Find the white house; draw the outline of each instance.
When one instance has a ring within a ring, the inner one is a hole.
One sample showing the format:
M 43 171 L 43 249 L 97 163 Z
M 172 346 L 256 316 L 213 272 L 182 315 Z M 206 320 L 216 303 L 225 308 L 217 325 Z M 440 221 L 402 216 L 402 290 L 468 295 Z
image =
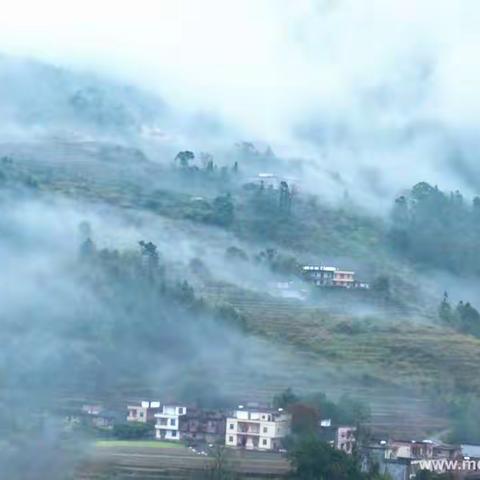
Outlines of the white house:
M 243 406 L 239 406 L 232 417 L 227 418 L 226 423 L 226 428 L 225 445 L 231 447 L 238 447 L 253 450 L 276 450 L 281 448 L 281 440 L 290 433 L 291 425 L 291 415 L 286 413 L 281 409 L 277 410 L 258 409 L 250 410 L 243 409 Z
M 161 411 L 161 412 L 155 414 L 156 422 L 155 427 L 156 433 L 155 435 L 157 439 L 178 441 L 181 440 L 180 424 L 187 413 L 187 408 L 183 406 L 169 405 L 163 405 Z

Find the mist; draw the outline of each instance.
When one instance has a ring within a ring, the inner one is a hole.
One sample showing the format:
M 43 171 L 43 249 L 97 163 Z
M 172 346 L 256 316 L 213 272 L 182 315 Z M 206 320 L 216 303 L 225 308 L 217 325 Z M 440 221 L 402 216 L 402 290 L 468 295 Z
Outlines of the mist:
M 123 412 L 128 401 L 161 400 L 225 407 L 248 401 L 270 402 L 273 395 L 291 386 L 300 394 L 323 391 L 335 398 L 351 392 L 374 403 L 373 423 L 415 426 L 417 414 L 431 421 L 435 411 L 428 402 L 434 396 L 463 394 L 480 388 L 467 374 L 457 382 L 456 370 L 478 355 L 477 330 L 465 328 L 456 312 L 449 323 L 439 319 L 438 307 L 446 290 L 455 304 L 460 300 L 479 306 L 477 253 L 480 173 L 476 124 L 480 114 L 478 59 L 480 5 L 472 0 L 405 0 L 245 0 L 241 2 L 178 0 L 74 3 L 49 0 L 36 4 L 20 0 L 4 8 L 0 21 L 0 260 L 0 403 L 32 423 L 31 432 L 0 413 L 0 429 L 9 447 L 0 454 L 0 472 L 21 478 L 63 478 L 91 446 L 91 439 L 73 436 L 76 454 L 54 462 L 54 452 L 63 441 L 62 407 L 68 403 L 78 409 L 84 401 L 101 403 Z M 326 292 L 302 276 L 301 265 L 332 265 L 355 273 L 372 288 Z M 259 182 L 259 172 L 288 180 L 286 204 L 279 187 Z M 407 197 L 399 230 L 391 210 L 398 195 Z M 425 203 L 409 189 L 422 181 L 428 182 Z M 296 298 L 284 298 L 279 284 L 286 284 Z M 152 242 L 156 254 L 146 254 L 142 242 Z M 178 151 L 193 155 L 184 165 L 179 160 Z M 26 452 L 33 466 L 21 464 Z M 441 343 L 451 334 L 457 343 Z
M 372 208 L 386 209 L 380 203 L 385 196 L 427 178 L 451 190 L 462 187 L 470 194 L 478 192 L 478 169 L 475 155 L 474 121 L 478 117 L 480 106 L 472 93 L 480 72 L 473 49 L 478 42 L 479 7 L 472 1 L 421 2 L 369 1 L 365 4 L 347 1 L 260 2 L 246 1 L 234 6 L 212 0 L 206 2 L 170 1 L 94 5 L 89 2 L 73 7 L 51 0 L 39 6 L 10 4 L 0 26 L 0 48 L 6 53 L 30 57 L 132 83 L 162 98 L 186 119 L 175 133 L 193 149 L 246 139 L 266 142 L 284 156 L 309 158 L 309 190 L 319 189 L 334 197 L 339 185 L 329 183 L 325 171 L 335 170 L 345 182 L 341 190 L 347 189 Z M 205 117 L 214 128 L 205 130 Z

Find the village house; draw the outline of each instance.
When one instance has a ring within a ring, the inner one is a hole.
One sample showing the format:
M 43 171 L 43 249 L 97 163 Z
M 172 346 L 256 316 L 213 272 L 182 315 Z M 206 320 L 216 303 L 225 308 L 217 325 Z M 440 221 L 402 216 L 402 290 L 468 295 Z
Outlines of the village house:
M 395 459 L 399 458 L 408 459 L 428 459 L 433 458 L 434 453 L 433 448 L 434 446 L 432 441 L 417 441 L 413 440 L 409 441 L 397 440 L 393 440 L 387 443 L 386 458 Z
M 122 421 L 122 416 L 117 412 L 106 409 L 100 405 L 83 405 L 80 410 L 76 409 L 65 411 L 66 415 L 64 417 L 64 423 L 66 428 L 71 429 L 81 426 L 91 427 L 100 429 L 109 430 L 113 429 L 114 425 Z
M 209 443 L 216 443 L 224 440 L 226 419 L 225 414 L 219 410 L 208 410 L 188 408 L 187 414 L 181 418 L 180 425 L 180 436 L 184 439 L 192 443 L 202 442 Z
M 333 285 L 339 287 L 350 288 L 354 287 L 355 281 L 355 271 L 350 271 L 340 270 L 336 269 L 334 273 Z
M 291 415 L 284 412 L 282 408 L 277 410 L 254 408 L 246 410 L 241 404 L 231 417 L 227 417 L 226 422 L 225 445 L 231 447 L 237 447 L 252 450 L 258 450 L 273 451 L 281 448 L 282 439 L 290 433 L 291 427 Z
M 356 427 L 352 426 L 333 426 L 330 419 L 320 420 L 320 422 L 318 434 L 320 439 L 330 444 L 335 449 L 343 451 L 351 456 L 353 450 L 356 443 Z
M 161 410 L 157 413 L 155 413 L 156 422 L 155 427 L 155 438 L 161 440 L 165 440 L 180 441 L 182 437 L 181 424 L 186 421 L 187 410 L 186 406 L 172 405 L 167 404 L 162 406 Z
M 155 422 L 155 414 L 160 411 L 160 402 L 154 402 L 142 401 L 140 405 L 131 405 L 127 406 L 128 412 L 127 418 L 127 422 L 151 423 Z
M 322 287 L 352 288 L 365 289 L 370 289 L 369 283 L 356 280 L 356 273 L 353 271 L 341 270 L 336 267 L 332 266 L 304 265 L 302 268 L 302 273 L 305 280 L 317 286 Z
M 305 279 L 310 282 L 318 286 L 334 286 L 334 280 L 336 268 L 334 267 L 320 266 L 310 265 L 306 265 L 302 267 L 303 274 Z
M 382 441 L 362 447 L 362 468 L 365 472 L 374 465 L 378 466 L 380 474 L 388 474 L 394 480 L 408 480 L 420 470 L 423 460 L 434 459 L 457 459 L 461 452 L 458 446 L 448 445 L 428 440 L 421 441 L 409 440 L 404 441 L 400 440 L 391 440 L 389 441 Z

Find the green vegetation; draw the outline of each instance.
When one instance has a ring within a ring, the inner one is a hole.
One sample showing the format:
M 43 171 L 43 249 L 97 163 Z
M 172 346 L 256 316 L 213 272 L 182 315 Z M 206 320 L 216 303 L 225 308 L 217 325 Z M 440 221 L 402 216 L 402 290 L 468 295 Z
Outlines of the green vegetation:
M 117 380 L 131 378 L 152 358 L 162 340 L 162 355 L 178 358 L 188 357 L 192 345 L 184 341 L 178 328 L 192 328 L 213 334 L 217 325 L 266 338 L 276 344 L 291 346 L 333 366 L 342 378 L 355 376 L 373 384 L 418 388 L 424 394 L 447 399 L 480 392 L 480 380 L 475 374 L 480 355 L 478 311 L 469 303 L 459 303 L 455 308 L 442 304 L 439 321 L 435 313 L 436 301 L 415 281 L 417 264 L 445 268 L 456 273 L 478 273 L 478 199 L 470 207 L 457 193 L 450 196 L 427 184 L 419 184 L 395 204 L 390 230 L 382 219 L 370 216 L 348 201 L 334 207 L 324 204 L 316 197 L 298 193 L 288 183 L 276 189 L 253 183 L 244 184 L 242 161 L 219 168 L 210 154 L 201 154 L 202 166 L 192 165 L 196 155 L 186 150 L 178 154 L 175 168 L 135 162 L 136 173 L 113 164 L 98 170 L 92 179 L 80 167 L 57 169 L 52 165 L 7 158 L 1 165 L 3 185 L 16 181 L 35 195 L 58 193 L 72 198 L 106 203 L 131 211 L 139 210 L 170 218 L 214 227 L 215 232 L 225 230 L 229 241 L 219 249 L 231 263 L 257 267 L 287 278 L 297 275 L 299 265 L 308 260 L 320 261 L 329 256 L 345 258 L 345 269 L 354 260 L 368 266 L 372 289 L 343 313 L 333 312 L 330 307 L 344 307 L 356 294 L 352 292 L 329 295 L 318 291 L 319 308 L 280 301 L 267 295 L 226 285 L 234 293 L 212 297 L 207 287 L 219 277 L 205 260 L 187 258 L 184 279 L 171 281 L 168 263 L 156 245 L 147 241 L 140 243 L 138 251 L 97 249 L 91 240 L 82 245 L 79 265 L 73 265 L 75 276 L 87 290 L 96 292 L 90 308 L 61 324 L 61 340 L 75 338 L 87 347 L 69 353 L 78 364 L 81 373 L 103 386 L 113 380 L 107 375 L 112 365 L 119 365 Z M 217 393 L 208 382 L 196 382 L 192 375 L 185 375 L 194 387 L 181 386 L 188 398 L 200 397 L 208 404 Z M 140 351 L 137 368 L 119 360 L 125 351 Z M 51 379 L 68 384 L 73 380 L 61 374 L 61 366 L 54 363 L 61 375 Z M 322 416 L 333 416 L 324 400 L 320 410 Z M 190 273 L 200 279 L 193 288 Z M 373 306 L 380 308 L 372 313 L 367 309 Z M 265 155 L 250 154 L 258 160 Z
M 446 269 L 458 274 L 480 274 L 480 244 L 478 240 L 480 233 L 480 197 L 475 197 L 470 206 L 459 191 L 452 192 L 448 194 L 425 182 L 421 182 L 413 187 L 409 193 L 396 199 L 392 214 L 392 228 L 390 232 L 390 237 L 397 250 L 411 259 L 431 267 Z
M 127 440 L 140 439 L 153 436 L 154 432 L 154 426 L 148 423 L 133 422 L 129 422 L 131 423 L 115 424 L 113 428 L 113 436 L 120 440 Z
M 291 388 L 287 388 L 286 390 L 274 396 L 272 404 L 276 408 L 283 408 L 289 411 L 292 415 L 292 427 L 294 433 L 304 433 L 316 431 L 319 419 L 331 419 L 335 425 L 350 425 L 354 426 L 367 421 L 370 419 L 370 412 L 369 407 L 362 402 L 345 395 L 340 398 L 336 403 L 328 399 L 325 394 L 320 392 L 306 395 L 301 397 L 294 393 Z
M 297 440 L 289 452 L 289 457 L 295 471 L 291 478 L 302 480 L 389 480 L 389 476 L 384 476 L 374 472 L 370 473 L 362 473 L 355 457 L 333 448 L 326 443 L 322 442 L 312 435 L 306 435 Z
M 460 301 L 453 310 L 448 300 L 448 295 L 446 292 L 439 308 L 439 316 L 441 320 L 458 331 L 463 333 L 472 335 L 476 337 L 480 337 L 480 313 L 468 302 Z
M 130 448 L 150 448 L 154 449 L 177 448 L 183 448 L 183 445 L 177 443 L 153 440 L 97 440 L 95 443 L 95 447 L 100 448 L 121 448 L 125 447 Z

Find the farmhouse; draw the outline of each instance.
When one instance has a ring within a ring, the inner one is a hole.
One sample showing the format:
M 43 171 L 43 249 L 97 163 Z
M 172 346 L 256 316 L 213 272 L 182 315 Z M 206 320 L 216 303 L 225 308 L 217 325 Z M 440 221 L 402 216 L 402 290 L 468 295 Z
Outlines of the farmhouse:
M 185 406 L 175 405 L 163 405 L 161 411 L 155 414 L 156 421 L 155 428 L 155 436 L 157 439 L 178 441 L 182 438 L 180 427 L 182 423 L 186 421 L 187 409 Z
M 291 425 L 291 415 L 284 412 L 282 408 L 277 410 L 256 408 L 247 410 L 241 405 L 235 411 L 232 416 L 226 419 L 226 427 L 225 442 L 226 446 L 242 448 L 250 450 L 277 450 L 281 448 L 281 440 L 290 433 Z
M 331 420 L 320 420 L 319 430 L 318 434 L 320 439 L 330 444 L 333 448 L 343 451 L 349 455 L 353 453 L 353 449 L 356 443 L 356 427 L 350 426 L 336 426 L 332 425 Z
M 334 282 L 336 267 L 321 266 L 311 265 L 306 265 L 302 267 L 304 278 L 315 285 L 324 287 L 327 286 L 334 286 Z
M 127 422 L 153 423 L 155 420 L 155 414 L 160 411 L 160 402 L 154 402 L 142 401 L 140 405 L 130 405 L 127 407 L 128 411 Z
M 302 273 L 305 280 L 317 286 L 322 287 L 352 288 L 367 289 L 371 288 L 367 282 L 365 282 L 356 280 L 356 272 L 347 270 L 341 270 L 334 266 L 303 265 L 302 269 Z

